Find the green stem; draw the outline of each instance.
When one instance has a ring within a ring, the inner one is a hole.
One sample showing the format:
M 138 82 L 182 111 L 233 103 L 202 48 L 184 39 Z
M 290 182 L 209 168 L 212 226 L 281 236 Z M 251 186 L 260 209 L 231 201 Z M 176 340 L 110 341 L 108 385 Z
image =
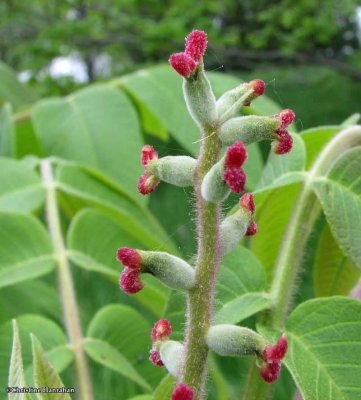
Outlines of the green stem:
M 212 321 L 215 283 L 220 256 L 219 245 L 219 232 L 220 206 L 204 200 L 201 194 L 201 184 L 205 175 L 218 160 L 221 144 L 215 132 L 204 132 L 195 174 L 195 186 L 197 213 L 198 245 L 198 251 L 196 265 L 196 286 L 189 291 L 187 307 L 186 351 L 182 376 L 182 381 L 194 389 L 197 394 L 197 400 L 205 397 L 204 388 L 208 350 L 205 340 L 206 334 Z
M 53 246 L 54 253 L 57 259 L 58 286 L 63 308 L 63 313 L 67 335 L 75 356 L 75 361 L 78 389 L 78 398 L 82 400 L 92 400 L 94 399 L 90 377 L 86 358 L 83 347 L 83 339 L 80 322 L 78 309 L 70 267 L 67 257 L 65 243 L 62 235 L 58 207 L 55 182 L 53 176 L 51 161 L 47 159 L 41 161 L 40 166 L 43 184 L 46 191 L 46 209 L 47 223 Z
M 361 126 L 355 126 L 343 130 L 335 136 L 323 149 L 311 168 L 304 182 L 288 223 L 276 262 L 276 267 L 270 291 L 273 301 L 273 306 L 270 312 L 264 316 L 263 323 L 270 328 L 280 331 L 284 330 L 287 316 L 292 304 L 293 295 L 297 289 L 297 279 L 302 261 L 304 251 L 309 235 L 320 212 L 320 205 L 312 189 L 312 184 L 315 179 L 326 176 L 337 158 L 346 150 L 361 143 Z M 245 391 L 247 400 L 268 399 L 273 386 L 257 380 L 258 370 L 253 368 L 249 373 L 248 382 Z

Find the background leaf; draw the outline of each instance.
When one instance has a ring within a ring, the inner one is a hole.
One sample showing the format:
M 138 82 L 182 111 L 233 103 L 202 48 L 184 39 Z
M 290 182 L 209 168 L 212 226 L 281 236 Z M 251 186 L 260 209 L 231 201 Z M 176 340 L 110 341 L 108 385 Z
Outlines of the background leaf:
M 5 103 L 0 110 L 0 156 L 11 156 L 13 152 L 13 131 L 14 127 L 12 122 L 11 107 L 9 103 Z
M 0 212 L 0 287 L 12 285 L 18 282 L 37 277 L 48 273 L 55 268 L 55 262 L 49 237 L 43 225 L 34 217 L 30 215 L 13 213 Z
M 361 365 L 359 359 L 359 355 L 361 351 L 361 303 L 357 300 L 339 297 L 316 299 L 305 302 L 296 308 L 291 314 L 287 323 L 287 335 L 289 347 L 285 360 L 286 365 L 295 380 L 304 400 L 326 399 L 333 400 L 357 400 L 361 394 Z

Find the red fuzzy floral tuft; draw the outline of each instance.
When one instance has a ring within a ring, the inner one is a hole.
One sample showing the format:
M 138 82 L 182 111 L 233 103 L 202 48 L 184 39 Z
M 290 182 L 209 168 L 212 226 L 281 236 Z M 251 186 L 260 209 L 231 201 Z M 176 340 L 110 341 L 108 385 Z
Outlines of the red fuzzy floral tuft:
M 248 227 L 245 235 L 248 236 L 252 236 L 256 234 L 258 229 L 258 227 L 255 221 L 253 220 L 252 220 L 249 225 Z
M 265 83 L 264 81 L 259 79 L 257 79 L 250 81 L 249 84 L 253 89 L 254 95 L 256 95 L 256 97 L 263 95 L 265 91 Z
M 282 128 L 280 128 L 275 131 L 275 132 L 278 136 L 278 140 L 276 144 L 274 145 L 273 150 L 276 154 L 285 154 L 291 151 L 293 144 L 293 139 L 286 129 Z
M 208 41 L 206 33 L 202 31 L 197 30 L 193 30 L 187 37 L 186 39 L 185 46 L 185 53 L 198 63 L 203 56 L 206 50 Z
M 154 191 L 158 184 L 159 184 L 160 180 L 150 173 L 146 172 L 139 178 L 138 183 L 138 188 L 139 192 L 143 195 L 146 195 Z
M 197 66 L 197 62 L 189 55 L 184 52 L 180 52 L 182 53 L 176 53 L 171 55 L 169 59 L 169 62 L 173 69 L 179 74 L 184 77 L 188 77 L 196 68 Z
M 126 247 L 123 247 L 118 249 L 117 254 L 117 259 L 125 266 L 131 269 L 140 269 L 141 267 L 141 258 L 139 253 L 134 249 Z
M 172 395 L 172 400 L 193 400 L 195 397 L 194 392 L 188 385 L 181 383 L 179 384 L 177 384 L 174 389 Z
M 235 168 L 228 168 L 224 171 L 223 178 L 224 180 L 232 191 L 237 194 L 241 193 L 244 189 L 244 188 L 246 181 L 246 176 L 245 172 L 241 169 Z
M 293 122 L 295 118 L 295 114 L 293 110 L 289 109 L 284 109 L 286 110 L 283 110 L 278 114 L 275 116 L 280 120 L 281 126 L 281 128 L 285 128 Z
M 226 168 L 239 168 L 243 165 L 247 158 L 247 151 L 245 146 L 242 141 L 236 141 L 234 144 L 227 149 L 225 160 L 225 164 Z
M 119 279 L 119 283 L 120 287 L 125 293 L 132 294 L 136 293 L 143 289 L 144 286 L 140 279 L 140 270 L 131 269 L 129 268 L 125 268 L 122 272 Z
M 261 366 L 260 370 L 260 374 L 263 380 L 267 382 L 267 383 L 271 383 L 275 382 L 278 378 L 280 373 L 281 368 L 281 364 L 277 362 L 272 362 L 270 363 L 265 363 Z
M 165 319 L 161 319 L 163 320 L 158 320 L 154 325 L 151 334 L 151 339 L 153 342 L 162 341 L 168 339 L 172 332 L 172 328 L 170 322 Z
M 161 367 L 165 366 L 164 365 L 160 357 L 160 353 L 156 350 L 151 350 L 150 353 L 149 360 L 155 365 Z
M 287 339 L 285 335 L 282 335 L 278 340 L 276 344 L 274 345 L 267 345 L 263 353 L 264 360 L 269 363 L 272 362 L 278 362 L 282 360 L 285 356 L 287 352 L 288 346 Z
M 151 160 L 157 160 L 158 158 L 158 153 L 154 150 L 153 146 L 149 145 L 144 145 L 141 152 L 141 165 L 144 167 L 146 167 Z
M 249 193 L 247 193 L 243 195 L 240 200 L 240 206 L 250 211 L 253 216 L 255 212 L 255 206 L 253 194 Z

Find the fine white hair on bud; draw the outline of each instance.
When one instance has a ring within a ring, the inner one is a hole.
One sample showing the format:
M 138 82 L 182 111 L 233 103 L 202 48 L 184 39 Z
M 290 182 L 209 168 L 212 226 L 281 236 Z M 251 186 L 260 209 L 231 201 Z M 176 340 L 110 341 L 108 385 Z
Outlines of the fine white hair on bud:
M 160 346 L 160 357 L 164 365 L 170 374 L 177 378 L 180 376 L 181 363 L 184 350 L 184 345 L 176 341 L 169 340 L 164 342 Z

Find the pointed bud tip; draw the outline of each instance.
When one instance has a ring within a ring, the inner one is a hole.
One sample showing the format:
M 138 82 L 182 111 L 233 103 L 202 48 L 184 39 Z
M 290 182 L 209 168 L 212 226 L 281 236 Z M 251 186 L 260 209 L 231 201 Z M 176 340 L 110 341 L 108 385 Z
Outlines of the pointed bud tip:
M 277 155 L 285 154 L 291 151 L 293 144 L 293 139 L 286 129 L 282 128 L 278 128 L 275 132 L 278 136 L 278 141 L 274 144 L 273 149 L 274 153 L 279 154 Z
M 295 114 L 293 110 L 289 109 L 283 109 L 278 115 L 277 113 L 277 118 L 279 119 L 281 124 L 281 128 L 285 128 L 291 124 L 294 120 L 295 118 Z
M 155 365 L 161 367 L 165 366 L 164 365 L 160 357 L 160 353 L 156 350 L 151 350 L 150 352 L 149 361 L 150 361 Z
M 125 268 L 120 275 L 119 282 L 120 287 L 125 293 L 129 294 L 133 294 L 138 292 L 143 289 L 144 286 L 140 279 L 140 270 L 131 269 L 129 268 Z
M 117 258 L 124 266 L 129 268 L 132 269 L 140 269 L 141 267 L 141 258 L 139 253 L 134 249 L 126 247 L 122 247 L 117 250 Z
M 182 53 L 176 53 L 171 55 L 169 59 L 169 63 L 176 72 L 183 77 L 187 77 L 196 69 L 197 65 L 196 61 L 189 55 L 184 52 L 180 52 Z
M 151 339 L 153 342 L 162 341 L 168 339 L 172 332 L 172 328 L 169 320 L 163 319 L 161 319 L 156 322 L 153 327 L 151 334 Z
M 144 167 L 146 167 L 151 160 L 157 160 L 158 158 L 158 153 L 154 150 L 153 146 L 149 145 L 144 145 L 141 152 L 141 165 Z
M 244 188 L 246 181 L 246 176 L 245 172 L 241 169 L 237 168 L 228 168 L 224 171 L 223 178 L 224 180 L 227 184 L 232 192 L 239 194 L 240 193 L 244 190 Z
M 195 397 L 194 391 L 187 385 L 183 383 L 181 383 L 176 385 L 173 391 L 171 400 L 193 400 Z
M 255 211 L 255 208 L 254 197 L 252 193 L 245 193 L 240 199 L 240 206 L 250 211 L 251 215 L 254 215 Z
M 239 168 L 243 165 L 247 158 L 247 151 L 245 146 L 243 142 L 241 141 L 236 141 L 232 146 L 228 147 L 226 154 L 225 161 L 225 166 L 228 168 Z
M 198 63 L 203 56 L 206 50 L 208 42 L 207 35 L 204 31 L 197 30 L 193 30 L 186 38 L 185 47 L 185 53 L 189 56 L 196 62 Z
M 138 181 L 138 188 L 139 192 L 143 195 L 145 195 L 149 194 L 154 191 L 158 184 L 159 184 L 160 180 L 153 175 L 151 173 L 147 172 L 140 177 Z
M 273 362 L 271 363 L 264 363 L 261 367 L 259 372 L 262 379 L 268 383 L 272 383 L 276 381 L 278 379 L 280 372 L 281 368 L 281 364 L 277 362 Z
M 249 225 L 248 227 L 245 235 L 248 236 L 253 236 L 257 233 L 258 229 L 258 227 L 255 221 L 253 220 L 252 220 Z

